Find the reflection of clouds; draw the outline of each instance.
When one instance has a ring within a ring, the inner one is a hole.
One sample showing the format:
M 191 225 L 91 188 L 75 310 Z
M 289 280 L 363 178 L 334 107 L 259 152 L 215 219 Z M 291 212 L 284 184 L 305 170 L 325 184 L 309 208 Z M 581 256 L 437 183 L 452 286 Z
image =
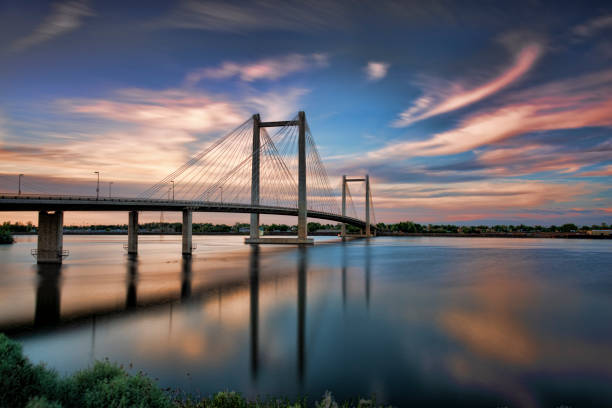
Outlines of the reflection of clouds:
M 537 352 L 521 326 L 506 316 L 502 317 L 491 313 L 449 311 L 440 319 L 446 331 L 469 347 L 472 351 L 510 363 L 524 365 L 532 362 Z
M 502 267 L 496 266 L 497 271 L 494 277 L 482 272 L 475 272 L 477 280 L 474 287 L 461 290 L 458 302 L 439 312 L 436 325 L 450 338 L 455 340 L 460 348 L 441 357 L 441 364 L 456 381 L 491 390 L 502 395 L 517 406 L 539 406 L 538 401 L 528 385 L 522 383 L 521 376 L 528 374 L 552 374 L 586 372 L 612 374 L 612 348 L 607 344 L 594 342 L 580 331 L 581 324 L 580 320 L 586 306 L 581 303 L 581 294 L 576 290 L 543 283 L 530 276 L 511 274 L 518 267 L 523 270 L 532 270 L 530 266 L 518 262 Z M 558 327 L 567 324 L 576 330 L 558 333 Z M 555 303 L 551 309 L 545 305 L 550 299 Z M 478 271 L 478 265 L 471 265 L 471 269 Z
M 522 277 L 521 281 L 507 277 L 488 277 L 484 274 L 480 274 L 475 287 L 469 289 L 462 294 L 462 298 L 470 299 L 463 304 L 456 305 L 442 311 L 438 317 L 438 326 L 451 337 L 456 339 L 474 354 L 506 364 L 510 363 L 515 365 L 526 366 L 533 364 L 540 355 L 542 351 L 537 343 L 536 332 L 529 327 L 526 322 L 530 308 L 536 308 L 536 282 Z
M 524 385 L 504 375 L 500 375 L 498 370 L 486 366 L 482 364 L 474 364 L 474 362 L 460 354 L 453 354 L 446 358 L 445 365 L 446 369 L 452 374 L 456 381 L 465 384 L 471 384 L 491 390 L 504 396 L 505 402 L 512 401 L 515 406 L 526 407 L 537 407 L 538 403 L 535 398 Z

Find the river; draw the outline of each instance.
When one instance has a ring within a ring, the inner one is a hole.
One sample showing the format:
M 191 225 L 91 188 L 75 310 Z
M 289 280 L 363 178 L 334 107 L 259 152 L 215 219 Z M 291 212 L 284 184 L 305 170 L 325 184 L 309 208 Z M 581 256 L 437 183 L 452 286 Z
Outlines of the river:
M 376 396 L 376 401 L 401 406 L 501 407 L 612 406 L 612 241 L 543 239 L 411 237 L 384 237 L 340 243 L 325 237 L 309 248 L 244 246 L 242 236 L 194 236 L 197 247 L 191 260 L 180 257 L 180 236 L 141 236 L 138 259 L 129 259 L 123 248 L 126 236 L 65 236 L 63 240 L 70 254 L 61 267 L 37 267 L 29 251 L 36 246 L 36 236 L 18 236 L 16 244 L 0 246 L 0 330 L 22 343 L 26 354 L 33 362 L 43 361 L 61 373 L 71 373 L 103 358 L 146 372 L 164 387 L 174 387 L 203 396 L 222 390 L 236 390 L 250 397 L 269 395 L 293 397 L 306 394 L 312 402 L 329 389 L 337 399 Z

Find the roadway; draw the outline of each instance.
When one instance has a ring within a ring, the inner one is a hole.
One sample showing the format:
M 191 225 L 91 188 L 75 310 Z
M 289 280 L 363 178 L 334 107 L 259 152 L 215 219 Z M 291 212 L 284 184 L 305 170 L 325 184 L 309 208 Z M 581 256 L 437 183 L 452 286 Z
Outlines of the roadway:
M 0 211 L 139 211 L 172 211 L 181 212 L 186 209 L 196 212 L 211 212 L 284 215 L 289 216 L 298 216 L 298 208 L 267 206 L 254 206 L 246 204 L 198 201 L 127 198 L 120 197 L 112 198 L 99 198 L 88 196 L 42 195 L 20 195 L 0 193 Z M 308 209 L 306 214 L 310 218 L 314 218 L 345 223 L 363 229 L 366 225 L 365 221 L 351 217 Z M 371 228 L 376 229 L 372 224 Z

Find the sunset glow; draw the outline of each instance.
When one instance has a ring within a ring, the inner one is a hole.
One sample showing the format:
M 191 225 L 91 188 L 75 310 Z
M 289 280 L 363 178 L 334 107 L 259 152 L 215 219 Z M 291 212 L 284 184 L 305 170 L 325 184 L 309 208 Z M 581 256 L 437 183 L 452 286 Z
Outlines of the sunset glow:
M 99 171 L 103 190 L 111 181 L 118 196 L 136 196 L 255 113 L 270 121 L 289 120 L 300 110 L 305 111 L 324 163 L 339 198 L 341 176 L 370 174 L 378 221 L 395 222 L 408 219 L 423 223 L 449 222 L 468 224 L 517 223 L 534 224 L 610 222 L 612 202 L 612 9 L 608 6 L 492 5 L 484 11 L 477 4 L 456 2 L 443 7 L 419 2 L 316 2 L 308 7 L 299 2 L 253 2 L 243 5 L 218 1 L 189 1 L 124 8 L 114 2 L 74 1 L 7 3 L 0 6 L 0 90 L 0 192 L 16 193 L 19 174 L 24 174 L 24 192 L 95 195 L 94 171 Z M 126 223 L 124 214 L 81 214 L 82 222 Z M 0 221 L 36 221 L 35 214 L 2 213 Z M 211 214 L 207 220 L 223 222 L 241 221 L 245 218 Z M 73 214 L 66 222 L 79 222 Z M 280 218 L 290 225 L 295 220 Z

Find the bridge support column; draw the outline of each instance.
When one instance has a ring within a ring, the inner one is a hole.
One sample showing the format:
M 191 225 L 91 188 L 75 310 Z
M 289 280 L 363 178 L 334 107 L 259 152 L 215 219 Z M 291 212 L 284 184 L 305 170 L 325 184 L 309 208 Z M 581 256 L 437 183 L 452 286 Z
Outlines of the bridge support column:
M 259 193 L 260 195 L 260 117 L 258 113 L 253 116 L 252 164 L 251 200 L 251 206 L 258 206 L 260 202 Z M 252 213 L 250 216 L 250 239 L 259 239 L 259 221 L 260 217 L 258 213 Z
M 182 255 L 188 257 L 192 255 L 192 211 L 188 210 L 183 210 L 182 225 Z
M 138 251 L 138 211 L 129 211 L 128 234 L 128 255 L 136 255 Z
M 305 113 L 301 110 L 298 115 L 299 128 L 298 141 L 298 241 L 307 241 L 307 195 L 306 172 L 306 124 Z
M 38 218 L 38 236 L 37 263 L 42 264 L 46 263 L 61 264 L 63 255 L 63 211 L 57 211 L 52 213 L 41 211 Z
M 342 216 L 346 218 L 346 175 L 342 175 Z M 341 237 L 343 240 L 346 239 L 346 223 L 342 223 L 341 228 Z
M 370 190 L 369 175 L 366 174 L 365 179 L 365 196 L 366 194 L 365 201 L 366 205 L 365 206 L 366 229 L 365 234 L 368 239 L 371 235 L 370 220 Z

